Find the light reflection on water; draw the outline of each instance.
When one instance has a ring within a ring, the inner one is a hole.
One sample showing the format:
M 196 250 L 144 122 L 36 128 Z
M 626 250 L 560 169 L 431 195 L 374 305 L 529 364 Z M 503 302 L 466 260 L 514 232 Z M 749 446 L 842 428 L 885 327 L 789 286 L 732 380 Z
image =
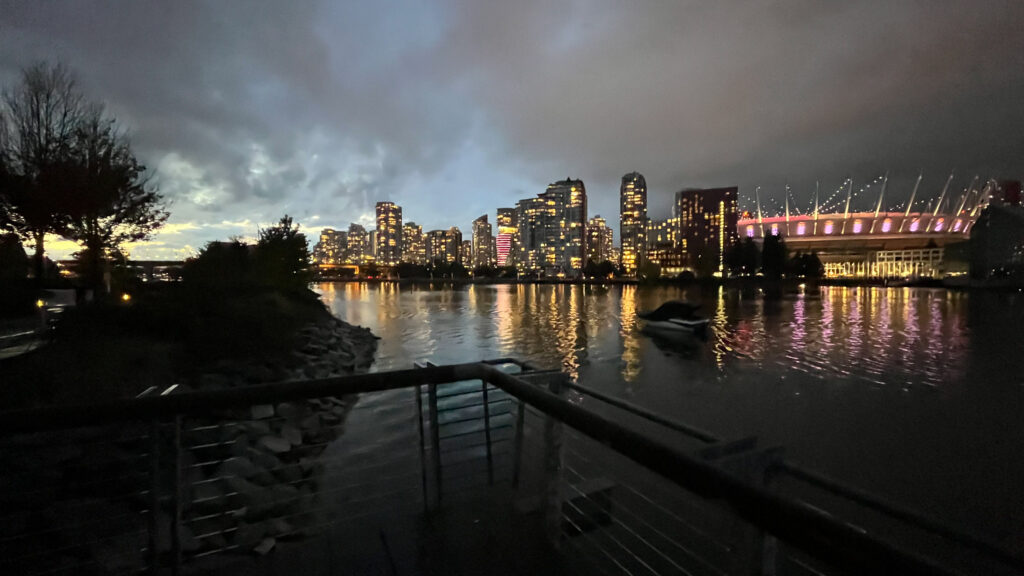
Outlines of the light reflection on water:
M 731 439 L 755 434 L 766 444 L 784 445 L 790 456 L 850 481 L 966 523 L 980 522 L 1024 532 L 1024 464 L 1018 454 L 1024 443 L 1024 345 L 1019 335 L 1024 323 L 1024 298 L 1011 295 L 903 288 L 813 287 L 769 302 L 755 291 L 666 287 L 548 285 L 480 285 L 431 289 L 427 286 L 347 283 L 319 285 L 324 301 L 337 316 L 351 323 L 368 326 L 382 338 L 374 370 L 404 369 L 423 359 L 440 364 L 514 355 L 547 367 L 559 366 L 589 386 L 606 391 Z M 689 337 L 665 340 L 641 333 L 635 311 L 653 308 L 669 298 L 697 301 L 712 320 L 708 342 Z

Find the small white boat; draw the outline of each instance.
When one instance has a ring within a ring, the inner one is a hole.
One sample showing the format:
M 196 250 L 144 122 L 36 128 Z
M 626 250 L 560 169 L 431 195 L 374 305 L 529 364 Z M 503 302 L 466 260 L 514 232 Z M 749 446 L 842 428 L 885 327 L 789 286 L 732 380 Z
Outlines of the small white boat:
M 670 301 L 663 304 L 653 311 L 637 311 L 637 317 L 643 321 L 642 329 L 663 332 L 679 332 L 692 333 L 700 335 L 706 332 L 711 319 L 698 316 L 694 313 L 700 305 L 679 301 Z

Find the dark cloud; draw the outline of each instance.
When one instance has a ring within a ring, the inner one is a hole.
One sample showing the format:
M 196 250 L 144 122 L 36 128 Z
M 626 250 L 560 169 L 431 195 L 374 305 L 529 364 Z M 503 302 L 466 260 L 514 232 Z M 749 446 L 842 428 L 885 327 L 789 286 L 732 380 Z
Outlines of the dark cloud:
M 0 2 L 0 81 L 14 82 L 18 68 L 38 59 L 63 60 L 76 70 L 89 94 L 104 101 L 131 131 L 136 147 L 175 203 L 172 222 L 205 224 L 197 229 L 182 226 L 170 243 L 187 234 L 192 245 L 224 234 L 222 222 L 270 222 L 287 209 L 312 226 L 343 226 L 368 214 L 376 200 L 391 198 L 404 206 L 406 217 L 430 228 L 461 225 L 569 174 L 587 181 L 591 210 L 616 223 L 618 177 L 635 169 L 647 175 L 653 214 L 666 215 L 671 192 L 687 186 L 738 184 L 748 195 L 756 184 L 778 192 L 787 182 L 805 199 L 818 179 L 833 188 L 848 175 L 864 181 L 890 169 L 892 189 L 905 196 L 919 168 L 935 190 L 955 168 L 963 186 L 972 175 L 1020 177 L 1024 135 L 1024 4 L 1009 1 L 825 3 L 821 2 L 521 3 L 374 3 L 184 2 L 164 4 L 91 2 Z

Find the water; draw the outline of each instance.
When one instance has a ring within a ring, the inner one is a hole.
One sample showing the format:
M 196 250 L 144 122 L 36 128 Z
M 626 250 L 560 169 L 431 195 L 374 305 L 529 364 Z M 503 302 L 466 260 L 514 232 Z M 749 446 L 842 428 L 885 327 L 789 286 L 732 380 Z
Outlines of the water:
M 404 369 L 423 359 L 439 364 L 512 356 L 568 371 L 582 383 L 731 439 L 757 435 L 761 444 L 785 446 L 787 458 L 966 527 L 984 531 L 1014 547 L 1024 546 L 1024 345 L 1024 294 L 965 293 L 931 289 L 826 287 L 804 290 L 769 303 L 757 294 L 723 289 L 618 286 L 512 285 L 433 288 L 392 284 L 329 283 L 318 286 L 324 301 L 339 318 L 371 328 L 381 339 L 375 370 Z M 634 311 L 652 308 L 669 298 L 701 302 L 713 325 L 707 342 L 690 336 L 665 341 L 640 332 Z

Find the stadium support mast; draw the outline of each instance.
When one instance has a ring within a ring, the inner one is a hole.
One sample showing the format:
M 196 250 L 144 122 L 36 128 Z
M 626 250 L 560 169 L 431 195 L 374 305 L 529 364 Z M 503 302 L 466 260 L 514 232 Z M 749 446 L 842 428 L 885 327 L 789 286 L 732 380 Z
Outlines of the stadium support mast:
M 897 232 L 902 233 L 905 224 L 911 212 L 918 188 L 923 176 L 923 170 L 919 171 L 919 175 L 916 180 L 910 199 L 907 206 L 903 220 L 901 220 L 899 231 Z

